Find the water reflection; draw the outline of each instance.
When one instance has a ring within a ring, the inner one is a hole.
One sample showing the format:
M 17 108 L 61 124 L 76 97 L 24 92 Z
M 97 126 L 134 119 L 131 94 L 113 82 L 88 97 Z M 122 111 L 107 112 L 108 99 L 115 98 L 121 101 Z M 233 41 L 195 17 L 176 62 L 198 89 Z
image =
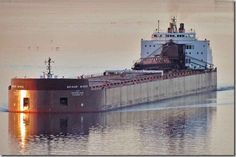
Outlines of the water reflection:
M 24 114 L 20 114 L 20 123 L 19 121 L 20 129 L 20 134 L 21 140 L 20 141 L 20 145 L 22 149 L 23 150 L 24 150 L 26 137 L 26 125 L 29 124 L 29 120 L 28 119 L 29 115 Z
M 15 149 L 22 154 L 190 154 L 198 154 L 208 150 L 209 142 L 206 137 L 210 136 L 212 123 L 214 123 L 216 106 L 207 106 L 207 102 L 216 101 L 216 92 L 213 93 L 197 95 L 186 98 L 181 98 L 168 101 L 164 101 L 166 105 L 183 103 L 185 107 L 175 108 L 170 108 L 158 110 L 138 110 L 126 112 L 128 110 L 123 110 L 115 112 L 98 113 L 78 114 L 43 114 L 9 113 L 9 132 L 13 141 L 18 142 L 19 147 L 10 149 Z M 194 104 L 187 105 L 188 101 L 183 102 L 183 100 L 194 100 Z M 194 145 L 199 145 L 199 147 L 191 147 Z M 205 107 L 199 104 L 205 103 Z M 200 106 L 196 108 L 197 104 Z M 135 108 L 143 107 L 141 106 Z

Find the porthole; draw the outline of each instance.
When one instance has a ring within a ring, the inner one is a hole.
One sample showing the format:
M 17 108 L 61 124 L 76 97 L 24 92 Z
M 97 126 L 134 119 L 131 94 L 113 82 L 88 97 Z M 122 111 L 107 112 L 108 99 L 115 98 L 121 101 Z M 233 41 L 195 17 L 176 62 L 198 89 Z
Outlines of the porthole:
M 67 106 L 68 104 L 68 98 L 66 97 L 61 97 L 60 100 L 60 104 L 63 105 Z

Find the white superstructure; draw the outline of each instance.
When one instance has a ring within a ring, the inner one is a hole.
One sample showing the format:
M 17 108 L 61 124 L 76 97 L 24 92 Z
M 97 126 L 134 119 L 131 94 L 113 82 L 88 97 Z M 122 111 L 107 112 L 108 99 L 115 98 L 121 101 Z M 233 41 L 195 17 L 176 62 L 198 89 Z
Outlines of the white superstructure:
M 191 69 L 203 69 L 206 67 L 213 66 L 212 59 L 212 51 L 210 47 L 210 41 L 205 39 L 206 40 L 198 40 L 196 37 L 196 33 L 192 31 L 188 32 L 185 32 L 184 24 L 180 22 L 180 28 L 178 29 L 177 30 L 176 19 L 174 16 L 171 20 L 170 25 L 167 31 L 168 32 L 159 32 L 159 27 L 152 35 L 152 36 L 151 40 L 145 40 L 141 39 L 141 58 L 154 57 L 152 56 L 158 55 L 161 53 L 163 44 L 167 43 L 168 41 L 173 40 L 174 43 L 179 44 L 184 44 L 185 46 L 185 66 L 186 66 Z

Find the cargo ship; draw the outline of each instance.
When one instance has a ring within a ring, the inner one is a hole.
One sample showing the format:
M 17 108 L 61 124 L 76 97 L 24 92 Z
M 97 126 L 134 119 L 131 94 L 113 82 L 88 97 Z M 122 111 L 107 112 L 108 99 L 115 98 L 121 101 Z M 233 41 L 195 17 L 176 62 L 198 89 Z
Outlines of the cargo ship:
M 50 57 L 47 61 L 47 72 L 39 78 L 15 78 L 11 79 L 11 83 L 8 88 L 9 108 L 9 112 L 66 112 L 93 112 L 108 111 L 122 108 L 140 104 L 145 104 L 166 99 L 212 91 L 217 90 L 217 68 L 213 65 L 212 52 L 210 45 L 210 41 L 206 39 L 202 40 L 197 40 L 195 30 L 185 31 L 184 23 L 180 23 L 179 29 L 177 29 L 177 21 L 175 17 L 172 17 L 167 32 L 159 32 L 159 20 L 158 27 L 152 35 L 150 40 L 141 39 L 141 55 L 140 59 L 136 61 L 131 69 L 119 70 L 107 70 L 103 73 L 99 75 L 80 76 L 77 78 L 59 78 L 53 75 L 52 70 L 52 65 L 53 61 Z

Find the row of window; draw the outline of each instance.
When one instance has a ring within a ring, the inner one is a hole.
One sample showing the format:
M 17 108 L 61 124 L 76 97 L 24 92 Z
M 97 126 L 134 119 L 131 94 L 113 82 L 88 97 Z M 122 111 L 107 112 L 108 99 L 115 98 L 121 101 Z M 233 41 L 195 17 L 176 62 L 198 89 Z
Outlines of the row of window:
M 177 36 L 173 35 L 165 35 L 165 37 L 185 37 L 185 35 L 175 35 Z M 157 37 L 157 35 L 154 35 L 154 37 Z M 162 37 L 162 35 L 158 36 L 161 37 Z M 186 35 L 186 37 L 187 37 L 187 36 Z
M 166 34 L 165 37 L 194 37 L 194 35 L 192 35 L 192 34 L 187 36 L 186 34 L 186 36 L 181 34 L 176 35 L 170 34 Z M 156 33 L 155 35 L 154 33 L 153 37 L 157 37 Z M 162 37 L 162 34 L 160 34 L 159 37 Z
M 186 45 L 186 49 L 194 49 L 194 45 Z M 149 45 L 150 48 L 151 47 L 156 47 L 156 45 Z M 144 45 L 146 48 L 148 45 Z M 205 45 L 202 46 L 205 47 Z M 203 52 L 200 53 L 203 54 Z M 198 52 L 197 53 L 198 55 Z M 191 53 L 190 52 L 190 54 L 191 54 Z
M 186 49 L 194 49 L 194 45 L 186 45 Z M 205 45 L 202 46 L 205 47 Z
M 186 49 L 194 49 L 194 45 L 186 45 Z M 155 45 L 149 45 L 149 47 L 153 47 L 151 46 L 155 47 Z M 148 45 L 145 45 L 146 48 Z M 205 47 L 205 45 L 202 46 Z
M 194 45 L 186 45 L 186 49 L 194 49 Z M 202 46 L 205 47 L 205 45 Z
M 186 49 L 194 49 L 194 45 L 186 45 Z
M 177 37 L 184 37 L 184 35 L 177 35 Z
M 185 52 L 185 54 L 190 54 L 191 56 L 191 52 Z M 203 55 L 203 52 L 201 52 L 201 55 Z M 200 54 L 198 51 L 197 54 Z
M 152 45 L 149 45 L 149 47 L 152 47 L 153 46 Z M 154 44 L 153 47 L 156 47 L 155 46 Z M 147 45 L 144 46 L 147 47 Z
M 187 54 L 191 55 L 193 53 L 189 52 L 185 52 L 185 54 Z M 200 52 L 197 52 L 197 56 L 199 54 L 203 55 L 203 52 L 199 53 Z M 146 52 L 146 54 L 149 54 L 149 52 Z
M 175 37 L 175 35 L 166 35 L 166 37 Z

